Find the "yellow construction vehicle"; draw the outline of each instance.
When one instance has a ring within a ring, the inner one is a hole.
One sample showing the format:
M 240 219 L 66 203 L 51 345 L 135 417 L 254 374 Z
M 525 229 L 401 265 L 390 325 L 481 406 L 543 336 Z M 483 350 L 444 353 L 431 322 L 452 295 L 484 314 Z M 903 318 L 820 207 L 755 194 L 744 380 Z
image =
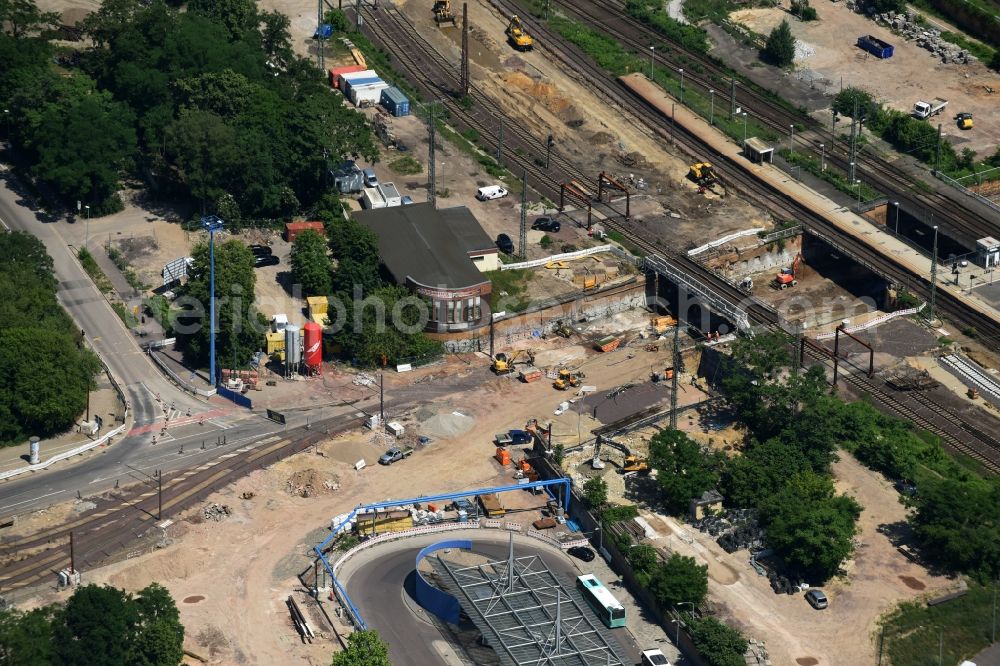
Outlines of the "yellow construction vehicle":
M 964 130 L 973 128 L 973 115 L 967 112 L 963 112 L 956 115 L 955 118 L 958 128 Z
M 491 368 L 493 372 L 499 375 L 513 373 L 515 370 L 515 366 L 521 356 L 526 354 L 527 358 L 524 362 L 531 366 L 534 362 L 534 353 L 530 350 L 517 350 L 512 353 L 508 354 L 501 352 L 496 354 L 493 358 L 491 364 Z
M 621 473 L 636 472 L 643 474 L 648 473 L 651 469 L 651 468 L 647 460 L 641 459 L 635 455 L 627 455 L 622 462 Z
M 690 165 L 688 177 L 697 184 L 702 187 L 710 187 L 719 181 L 715 173 L 712 164 L 707 163 L 698 163 Z
M 553 387 L 559 390 L 565 390 L 571 387 L 578 387 L 581 383 L 581 379 L 585 377 L 584 373 L 576 372 L 564 368 L 559 370 L 558 377 L 553 383 Z
M 436 0 L 433 6 L 433 11 L 436 23 L 440 26 L 443 23 L 450 23 L 454 26 L 457 26 L 457 19 L 455 14 L 451 8 L 451 0 Z
M 523 28 L 520 18 L 516 15 L 512 15 L 508 26 L 506 30 L 506 34 L 510 43 L 516 50 L 523 51 L 533 50 L 534 40 Z

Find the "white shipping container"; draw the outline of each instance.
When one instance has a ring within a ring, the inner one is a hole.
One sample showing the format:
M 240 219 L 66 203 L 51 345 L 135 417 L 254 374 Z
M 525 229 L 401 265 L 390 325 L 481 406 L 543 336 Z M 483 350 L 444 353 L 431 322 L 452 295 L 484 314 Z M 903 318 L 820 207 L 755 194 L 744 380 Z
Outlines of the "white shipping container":
M 371 78 L 379 76 L 374 70 L 371 69 L 358 72 L 353 72 L 341 75 L 341 80 L 340 86 L 342 90 L 344 86 L 344 81 L 349 81 L 361 78 Z
M 386 207 L 386 200 L 380 187 L 376 186 L 377 187 L 367 187 L 363 189 L 362 202 L 363 206 L 367 209 L 374 209 Z
M 351 102 L 357 106 L 364 106 L 377 105 L 381 97 L 381 92 L 389 85 L 385 82 L 381 80 L 375 83 L 351 88 Z
M 384 198 L 386 207 L 393 207 L 401 205 L 401 196 L 394 183 L 388 182 L 380 185 L 381 192 Z

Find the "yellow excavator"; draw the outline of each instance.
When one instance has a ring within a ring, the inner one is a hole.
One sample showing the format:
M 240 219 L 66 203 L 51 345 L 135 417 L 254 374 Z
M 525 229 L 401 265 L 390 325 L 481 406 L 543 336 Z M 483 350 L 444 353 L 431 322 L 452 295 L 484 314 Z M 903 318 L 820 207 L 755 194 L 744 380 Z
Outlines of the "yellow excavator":
M 533 49 L 534 45 L 534 40 L 524 29 L 520 19 L 517 15 L 512 15 L 508 26 L 506 30 L 506 34 L 510 43 L 516 50 L 523 51 L 528 51 Z
M 518 350 L 510 354 L 499 352 L 493 358 L 491 364 L 491 368 L 494 373 L 498 375 L 510 374 L 516 370 L 515 365 L 518 359 L 523 355 L 527 354 L 527 362 L 529 365 L 534 363 L 534 353 L 530 350 Z
M 433 6 L 433 11 L 436 22 L 439 26 L 444 23 L 450 23 L 455 27 L 457 24 L 457 19 L 455 14 L 451 8 L 451 0 L 436 0 Z
M 649 473 L 651 468 L 647 460 L 641 459 L 635 455 L 629 455 L 624 458 L 620 473 L 636 472 L 643 474 Z
M 719 180 L 711 163 L 704 162 L 690 165 L 688 178 L 697 184 L 700 188 L 713 189 Z

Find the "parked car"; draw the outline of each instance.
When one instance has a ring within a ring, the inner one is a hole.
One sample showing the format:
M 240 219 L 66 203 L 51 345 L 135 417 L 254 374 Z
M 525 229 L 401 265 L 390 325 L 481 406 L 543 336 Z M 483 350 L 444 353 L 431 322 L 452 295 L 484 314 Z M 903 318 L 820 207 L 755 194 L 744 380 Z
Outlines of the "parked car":
M 477 188 L 476 198 L 481 201 L 490 200 L 505 197 L 508 195 L 508 190 L 502 187 L 495 185 Z
M 496 244 L 498 248 L 503 254 L 514 255 L 514 245 L 512 239 L 506 234 L 499 234 L 496 240 Z
M 373 169 L 367 168 L 363 170 L 363 175 L 366 188 L 367 187 L 378 187 L 379 181 Z
M 404 195 L 401 199 L 401 205 L 411 205 L 415 203 L 412 198 L 408 195 Z
M 532 229 L 556 233 L 560 231 L 561 227 L 561 223 L 549 217 L 538 217 L 532 224 Z
M 651 649 L 649 650 L 644 650 L 641 654 L 640 666 L 670 666 L 669 662 L 660 649 Z
M 592 562 L 595 558 L 595 552 L 589 548 L 582 546 L 576 546 L 568 549 L 567 552 L 571 555 L 585 562 Z
M 269 256 L 273 254 L 273 251 L 271 247 L 266 245 L 250 245 L 249 248 L 255 257 L 260 256 Z
M 280 262 L 278 257 L 273 255 L 266 255 L 262 256 L 258 255 L 259 256 L 255 256 L 255 261 L 254 268 L 260 268 L 268 266 L 278 265 Z
M 805 595 L 806 599 L 811 606 L 817 610 L 821 610 L 828 607 L 828 600 L 824 593 L 818 589 L 811 589 Z

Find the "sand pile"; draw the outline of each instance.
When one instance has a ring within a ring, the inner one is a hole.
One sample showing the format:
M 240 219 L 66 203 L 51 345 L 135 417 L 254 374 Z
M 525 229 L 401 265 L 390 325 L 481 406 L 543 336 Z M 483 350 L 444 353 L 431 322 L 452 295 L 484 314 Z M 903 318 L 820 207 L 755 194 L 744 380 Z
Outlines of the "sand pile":
M 460 436 L 469 431 L 475 424 L 475 419 L 459 411 L 438 413 L 420 423 L 420 429 L 423 434 L 442 439 L 447 439 Z

